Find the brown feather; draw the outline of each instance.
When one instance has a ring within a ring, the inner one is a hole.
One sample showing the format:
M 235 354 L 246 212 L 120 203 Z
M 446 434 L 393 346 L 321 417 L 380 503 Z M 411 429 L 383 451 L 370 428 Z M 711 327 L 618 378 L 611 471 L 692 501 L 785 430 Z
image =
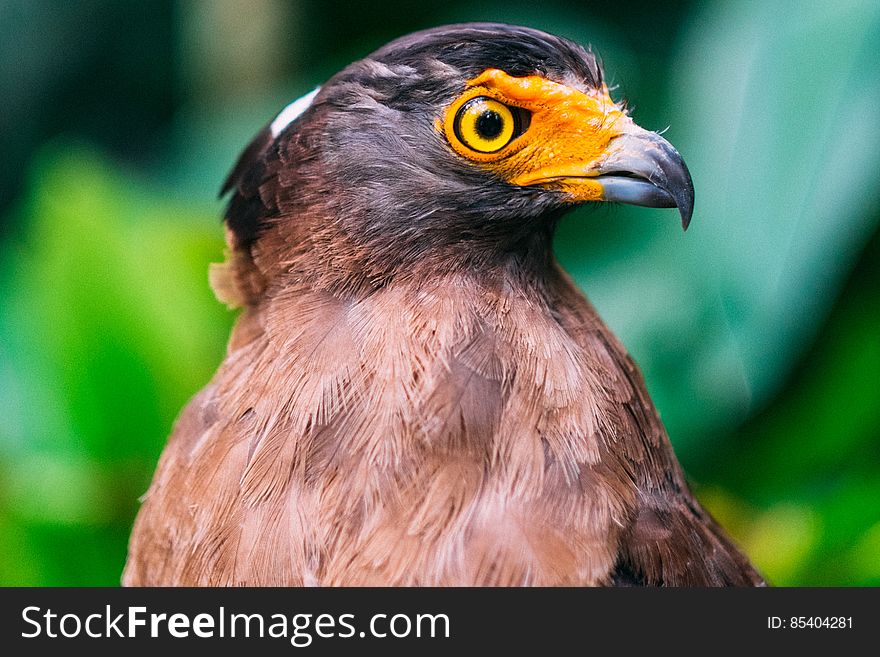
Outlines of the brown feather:
M 474 66 L 468 48 L 497 60 L 509 58 L 523 75 L 537 56 L 546 70 L 596 86 L 602 79 L 594 57 L 577 46 L 524 28 L 479 25 L 422 33 L 379 52 L 390 64 L 367 59 L 353 65 L 321 89 L 302 123 L 273 140 L 265 129 L 245 153 L 225 185 L 235 191 L 227 213 L 228 262 L 211 270 L 219 299 L 243 310 L 231 335 L 227 356 L 211 382 L 185 407 L 172 433 L 133 529 L 123 582 L 127 585 L 760 585 L 762 579 L 691 494 L 637 367 L 583 296 L 549 256 L 553 225 L 560 212 L 556 197 L 502 185 L 456 160 L 425 118 L 425 88 L 459 90 L 464 81 L 457 65 Z M 431 48 L 432 39 L 460 38 L 453 49 Z M 369 140 L 383 138 L 402 154 L 397 159 Z
M 751 584 L 761 581 L 691 495 L 637 369 L 585 299 L 554 266 L 538 284 L 526 285 L 504 269 L 468 278 L 461 274 L 421 279 L 422 285 L 390 285 L 361 298 L 340 298 L 288 280 L 239 321 L 263 329 L 245 341 L 236 340 L 212 383 L 190 403 L 178 422 L 136 523 L 124 582 L 131 585 L 367 585 L 593 585 L 609 583 L 621 567 L 651 585 Z

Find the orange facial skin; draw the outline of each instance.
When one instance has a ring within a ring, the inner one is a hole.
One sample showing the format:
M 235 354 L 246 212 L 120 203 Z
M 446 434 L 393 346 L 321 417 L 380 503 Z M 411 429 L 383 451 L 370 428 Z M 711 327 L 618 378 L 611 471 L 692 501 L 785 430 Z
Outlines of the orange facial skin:
M 609 141 L 638 127 L 610 97 L 607 87 L 587 92 L 537 76 L 514 77 L 498 69 L 488 69 L 468 82 L 465 92 L 448 107 L 442 120 L 442 130 L 453 149 L 461 155 L 496 173 L 511 184 L 523 186 L 538 185 L 567 192 L 577 201 L 603 201 L 603 186 L 590 178 L 597 175 L 596 170 L 606 156 Z M 477 96 L 488 96 L 508 105 L 527 109 L 531 114 L 530 125 L 524 133 L 496 152 L 482 153 L 470 149 L 455 136 L 454 123 L 458 109 L 466 102 Z

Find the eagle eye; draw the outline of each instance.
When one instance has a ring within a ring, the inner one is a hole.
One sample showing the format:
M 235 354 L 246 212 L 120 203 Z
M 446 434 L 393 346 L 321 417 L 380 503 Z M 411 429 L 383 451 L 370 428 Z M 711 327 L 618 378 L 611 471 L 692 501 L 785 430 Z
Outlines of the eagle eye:
M 468 100 L 457 110 L 453 124 L 455 137 L 466 147 L 479 153 L 494 153 L 502 149 L 523 132 L 525 124 L 524 118 L 525 110 L 515 107 L 511 107 L 493 98 L 485 96 L 478 96 Z

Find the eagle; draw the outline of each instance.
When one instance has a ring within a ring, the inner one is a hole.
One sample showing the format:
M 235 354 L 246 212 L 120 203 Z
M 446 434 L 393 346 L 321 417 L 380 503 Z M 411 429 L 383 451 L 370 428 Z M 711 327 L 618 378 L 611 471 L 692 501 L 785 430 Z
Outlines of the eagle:
M 240 310 L 220 369 L 179 415 L 132 529 L 123 584 L 159 586 L 763 586 L 761 575 L 694 497 L 634 360 L 553 257 L 552 239 L 560 217 L 582 204 L 612 202 L 677 209 L 686 229 L 694 208 L 694 186 L 682 157 L 666 139 L 635 124 L 623 105 L 612 100 L 596 55 L 579 44 L 533 29 L 487 22 L 437 27 L 403 36 L 342 70 L 313 92 L 284 109 L 246 148 L 222 188 L 231 195 L 225 215 L 227 258 L 210 272 L 217 298 Z

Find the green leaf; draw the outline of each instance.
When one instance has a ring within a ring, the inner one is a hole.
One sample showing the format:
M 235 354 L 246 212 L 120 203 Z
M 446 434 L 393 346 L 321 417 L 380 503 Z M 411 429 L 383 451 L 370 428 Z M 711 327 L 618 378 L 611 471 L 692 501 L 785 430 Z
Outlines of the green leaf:
M 672 85 L 667 104 L 670 128 L 666 136 L 680 149 L 694 177 L 697 202 L 692 227 L 684 237 L 674 229 L 675 217 L 661 211 L 637 211 L 664 224 L 661 229 L 648 230 L 643 244 L 634 236 L 614 243 L 611 251 L 587 245 L 589 258 L 577 258 L 575 247 L 587 237 L 606 238 L 595 226 L 579 235 L 567 224 L 560 235 L 562 259 L 639 362 L 674 440 L 687 449 L 708 433 L 724 434 L 768 400 L 819 328 L 855 259 L 872 232 L 878 217 L 880 150 L 880 4 L 868 0 L 837 3 L 716 3 L 695 14 L 687 27 L 681 52 L 670 68 Z M 623 216 L 601 217 L 601 225 L 631 220 L 631 208 Z
M 17 219 L 22 237 L 14 242 L 0 274 L 0 292 L 5 302 L 0 309 L 0 372 L 11 393 L 0 400 L 4 421 L 0 427 L 0 506 L 10 510 L 4 519 L 19 546 L 51 534 L 58 542 L 32 544 L 27 550 L 33 566 L 21 570 L 14 581 L 63 583 L 117 581 L 131 520 L 174 419 L 187 399 L 207 382 L 222 358 L 232 315 L 212 297 L 207 278 L 208 262 L 222 260 L 222 236 L 218 208 L 174 199 L 150 188 L 89 150 L 64 144 L 46 152 L 35 161 L 32 187 Z M 75 562 L 101 575 L 96 580 L 68 571 Z M 103 563 L 115 563 L 112 578 Z M 113 543 L 101 547 L 99 535 Z

